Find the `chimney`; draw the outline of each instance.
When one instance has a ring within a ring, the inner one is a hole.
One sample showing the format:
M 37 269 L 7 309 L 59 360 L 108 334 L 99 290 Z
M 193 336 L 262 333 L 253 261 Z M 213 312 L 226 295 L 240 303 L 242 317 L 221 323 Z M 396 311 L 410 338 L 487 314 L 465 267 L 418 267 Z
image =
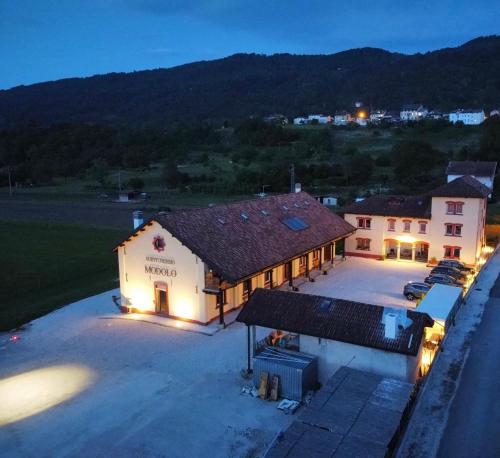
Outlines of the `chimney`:
M 133 225 L 134 229 L 136 229 L 144 223 L 143 214 L 143 212 L 138 210 L 133 212 Z
M 397 320 L 397 316 L 396 314 L 391 312 L 392 313 L 388 313 L 385 317 L 385 338 L 394 339 L 396 338 L 397 331 L 398 325 Z

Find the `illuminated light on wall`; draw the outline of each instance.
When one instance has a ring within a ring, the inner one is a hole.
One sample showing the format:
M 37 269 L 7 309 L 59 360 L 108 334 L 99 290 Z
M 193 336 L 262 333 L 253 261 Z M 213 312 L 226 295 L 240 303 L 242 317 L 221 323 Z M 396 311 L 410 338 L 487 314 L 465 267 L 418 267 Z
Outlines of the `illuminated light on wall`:
M 171 314 L 180 318 L 190 319 L 194 319 L 194 308 L 191 302 L 187 300 L 183 299 L 178 299 L 173 305 L 173 309 L 171 312 Z
M 397 240 L 404 243 L 412 243 L 416 242 L 416 239 L 413 237 L 407 235 L 397 236 Z
M 74 397 L 89 387 L 96 379 L 95 373 L 87 367 L 78 365 L 59 365 L 34 370 L 0 380 L 0 426 L 11 424 L 49 409 L 65 401 Z
M 131 293 L 130 301 L 130 305 L 135 309 L 140 311 L 153 310 L 152 305 L 148 305 L 151 301 L 150 297 L 144 290 L 140 288 L 135 288 Z

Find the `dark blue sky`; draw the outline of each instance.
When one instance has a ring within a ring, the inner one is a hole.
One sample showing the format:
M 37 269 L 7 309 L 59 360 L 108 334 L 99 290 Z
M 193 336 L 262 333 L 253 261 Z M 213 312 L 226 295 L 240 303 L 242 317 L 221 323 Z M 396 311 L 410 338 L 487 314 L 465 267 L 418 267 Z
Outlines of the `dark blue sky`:
M 496 0 L 445 0 L 429 1 L 373 0 L 369 1 L 301 0 L 88 0 L 0 0 L 0 88 L 75 76 L 87 76 L 100 73 L 129 71 L 173 66 L 198 60 L 219 58 L 238 52 L 276 53 L 283 52 L 302 54 L 331 53 L 351 48 L 369 46 L 407 53 L 423 52 L 449 46 L 456 46 L 479 35 L 499 34 L 500 1 Z

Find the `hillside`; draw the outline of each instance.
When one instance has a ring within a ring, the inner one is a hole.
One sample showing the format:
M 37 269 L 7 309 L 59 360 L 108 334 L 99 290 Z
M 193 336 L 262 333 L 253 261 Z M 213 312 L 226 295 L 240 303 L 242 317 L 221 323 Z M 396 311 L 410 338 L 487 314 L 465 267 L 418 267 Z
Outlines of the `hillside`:
M 405 55 L 372 48 L 355 49 L 330 55 L 296 55 L 282 54 L 269 56 L 250 54 L 238 54 L 223 59 L 193 63 L 173 68 L 127 73 L 114 73 L 86 78 L 75 78 L 43 83 L 0 91 L 0 126 L 14 126 L 34 121 L 44 124 L 56 122 L 87 122 L 165 127 L 176 121 L 207 120 L 218 121 L 279 112 L 289 116 L 312 112 L 330 112 L 351 107 L 355 101 L 360 100 L 372 106 L 398 110 L 402 104 L 416 102 L 444 110 L 462 106 L 493 108 L 500 106 L 500 35 L 476 39 L 456 48 L 448 48 L 423 54 Z

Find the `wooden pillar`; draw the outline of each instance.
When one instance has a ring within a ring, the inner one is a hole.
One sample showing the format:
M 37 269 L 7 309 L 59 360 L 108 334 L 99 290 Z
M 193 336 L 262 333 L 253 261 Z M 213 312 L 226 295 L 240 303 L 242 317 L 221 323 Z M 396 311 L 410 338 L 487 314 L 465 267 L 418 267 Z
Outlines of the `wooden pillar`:
M 251 334 L 250 325 L 247 325 L 247 374 L 251 374 L 253 372 L 252 365 L 252 349 Z
M 222 291 L 219 291 L 216 296 L 217 300 L 217 305 L 219 308 L 219 324 L 223 326 L 225 329 L 226 325 L 224 319 L 224 312 L 223 295 Z
M 399 241 L 397 241 L 397 254 L 396 259 L 399 260 L 400 260 L 400 254 L 401 246 L 401 242 Z
M 331 244 L 331 263 L 333 266 L 334 262 L 334 259 L 336 255 L 336 243 L 334 242 L 332 243 Z
M 275 269 L 271 269 L 270 272 L 270 289 L 273 289 L 273 276 L 274 272 L 272 271 Z
M 289 273 L 288 271 L 289 277 L 288 282 L 290 287 L 293 287 L 293 261 L 289 261 L 288 266 Z
M 307 253 L 306 256 L 306 260 L 305 273 L 305 277 L 308 278 L 309 278 L 309 253 Z

